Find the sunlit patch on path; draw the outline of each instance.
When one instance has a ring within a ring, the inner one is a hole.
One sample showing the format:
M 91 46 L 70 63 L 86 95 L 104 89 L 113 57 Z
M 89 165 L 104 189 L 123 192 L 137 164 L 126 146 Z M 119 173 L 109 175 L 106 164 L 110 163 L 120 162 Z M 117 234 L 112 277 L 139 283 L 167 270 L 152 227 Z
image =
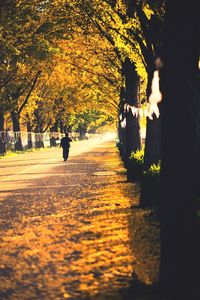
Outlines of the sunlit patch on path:
M 156 281 L 158 273 L 158 260 L 159 250 L 156 236 L 152 236 L 151 243 L 147 238 L 151 233 L 151 226 L 157 228 L 157 224 L 150 220 L 150 212 L 133 208 L 138 206 L 138 195 L 136 187 L 132 184 L 126 182 L 125 175 L 121 175 L 123 168 L 116 149 L 112 143 L 106 143 L 86 153 L 72 157 L 68 162 L 50 165 L 43 170 L 38 178 L 26 174 L 28 180 L 25 185 L 9 190 L 7 184 L 0 203 L 0 225 L 1 237 L 0 260 L 0 299 L 24 300 L 45 299 L 51 300 L 60 299 L 90 299 L 94 300 L 101 299 L 123 299 L 120 291 L 129 287 L 133 273 L 142 283 L 149 284 Z M 141 240 L 141 231 L 144 232 Z

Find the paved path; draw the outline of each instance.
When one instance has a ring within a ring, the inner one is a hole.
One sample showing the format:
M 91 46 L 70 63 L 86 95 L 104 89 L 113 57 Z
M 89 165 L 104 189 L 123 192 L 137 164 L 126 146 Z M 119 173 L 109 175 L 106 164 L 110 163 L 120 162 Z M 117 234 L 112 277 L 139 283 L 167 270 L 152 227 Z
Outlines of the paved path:
M 122 174 L 123 168 L 116 149 L 114 143 L 99 141 L 91 143 L 89 142 L 74 144 L 71 150 L 70 160 L 64 163 L 61 158 L 61 149 L 52 149 L 21 155 L 0 161 L 0 232 L 1 236 L 0 245 L 0 299 L 21 300 L 52 300 L 69 299 L 100 300 L 148 299 L 133 294 L 139 282 L 147 285 L 155 282 L 158 275 L 158 227 L 152 216 L 150 211 L 137 209 L 138 199 L 138 192 L 134 185 L 126 182 L 126 176 Z
M 32 184 L 32 180 L 36 178 L 43 177 L 46 175 L 51 176 L 55 174 L 51 171 L 54 166 L 63 165 L 62 156 L 62 148 L 51 148 L 49 149 L 42 149 L 27 153 L 16 156 L 6 157 L 0 160 L 0 191 L 12 190 L 20 188 L 23 188 L 28 185 Z M 70 151 L 70 156 L 73 157 L 84 153 L 94 148 L 95 146 L 107 141 L 106 137 L 104 138 L 95 138 L 91 140 L 85 141 L 81 141 L 73 142 Z

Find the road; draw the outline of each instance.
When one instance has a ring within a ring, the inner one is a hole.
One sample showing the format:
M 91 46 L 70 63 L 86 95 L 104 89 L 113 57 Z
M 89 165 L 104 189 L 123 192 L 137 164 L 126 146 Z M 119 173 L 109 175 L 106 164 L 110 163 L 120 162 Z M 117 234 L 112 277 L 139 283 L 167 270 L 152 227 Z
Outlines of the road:
M 48 149 L 44 149 L 36 150 L 33 152 L 29 152 L 15 156 L 4 158 L 0 160 L 0 191 L 4 192 L 21 188 L 24 188 L 32 184 L 32 180 L 41 177 L 47 176 L 62 175 L 60 174 L 56 174 L 51 171 L 54 167 L 59 166 L 64 166 L 62 158 L 62 149 L 58 148 L 52 148 Z M 85 152 L 87 152 L 103 142 L 109 139 L 107 138 L 99 138 L 101 137 L 91 140 L 83 141 L 79 141 L 73 142 L 70 151 L 70 157 L 74 157 L 80 155 Z
M 117 300 L 132 299 L 131 287 L 134 273 L 134 289 L 140 282 L 146 286 L 156 281 L 158 274 L 158 235 L 157 224 L 149 219 L 150 211 L 132 210 L 138 203 L 138 192 L 133 193 L 133 185 L 126 182 L 125 177 L 122 173 L 123 168 L 116 149 L 113 143 L 101 139 L 97 140 L 73 143 L 70 152 L 70 159 L 66 162 L 62 161 L 61 149 L 57 148 L 38 151 L 0 160 L 0 235 L 0 299 L 19 300 L 59 300 L 63 299 L 78 300 Z M 147 236 L 152 236 L 150 244 Z M 135 299 L 142 299 L 135 294 Z

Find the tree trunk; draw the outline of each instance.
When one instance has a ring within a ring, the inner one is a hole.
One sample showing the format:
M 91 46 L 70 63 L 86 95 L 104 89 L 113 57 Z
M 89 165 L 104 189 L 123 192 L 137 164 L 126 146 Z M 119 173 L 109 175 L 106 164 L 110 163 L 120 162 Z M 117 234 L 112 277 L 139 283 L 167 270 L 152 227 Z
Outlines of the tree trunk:
M 130 60 L 131 59 L 126 58 L 123 65 L 122 72 L 125 78 L 125 101 L 128 105 L 133 106 L 138 108 L 140 106 L 138 94 L 139 76 L 138 76 L 136 71 L 135 66 Z M 132 151 L 140 150 L 141 148 L 140 126 L 139 121 L 139 114 L 134 116 L 131 110 L 127 108 L 126 115 L 126 155 L 125 159 L 127 162 Z
M 118 140 L 119 138 L 118 147 L 121 158 L 122 157 L 124 156 L 124 149 L 123 151 L 124 147 L 124 127 L 123 129 L 121 125 L 121 121 L 119 118 L 118 125 Z
M 60 120 L 59 123 L 60 129 L 60 131 L 63 135 L 64 131 L 64 125 L 62 120 Z
M 57 123 L 55 123 L 54 126 L 53 125 L 50 129 L 50 135 L 49 133 L 50 139 L 50 147 L 55 147 L 56 145 L 56 139 L 54 135 L 55 135 L 55 131 L 56 133 L 58 129 L 57 127 Z
M 133 116 L 132 112 L 131 111 L 127 111 L 126 118 L 126 156 L 127 160 L 129 158 L 131 153 L 141 149 L 141 142 L 140 131 L 139 116 Z
M 124 120 L 125 116 L 124 110 L 125 98 L 125 91 L 124 87 L 121 87 L 120 96 L 119 112 L 119 116 L 118 123 L 119 123 L 118 128 L 119 148 L 120 154 L 123 159 L 125 157 L 126 149 L 125 132 L 125 128 L 122 127 L 122 121 Z
M 82 128 L 79 128 L 79 132 L 80 136 L 79 139 L 82 140 L 83 140 L 87 137 L 85 136 L 87 131 L 84 127 L 80 127 Z
M 54 127 L 54 132 L 58 132 L 58 122 L 57 120 L 54 124 L 53 129 Z
M 32 129 L 30 121 L 28 121 L 27 124 L 27 128 L 28 140 L 27 141 L 28 149 L 32 149 L 33 145 L 32 139 L 32 135 L 31 131 Z
M 198 142 L 200 138 L 199 130 L 196 125 L 199 124 L 198 114 L 200 113 L 200 94 L 197 88 L 200 84 L 198 76 L 199 70 L 198 71 L 199 49 L 198 38 L 200 34 L 198 30 L 198 1 L 191 0 L 189 4 L 178 0 L 176 1 L 167 1 L 167 5 L 165 27 L 165 38 L 163 59 L 164 65 L 161 75 L 161 86 L 163 95 L 162 114 L 162 142 L 161 149 L 162 157 L 161 180 L 162 196 L 160 204 L 161 246 L 161 260 L 160 281 L 162 290 L 165 294 L 169 293 L 170 299 L 200 299 L 199 276 L 200 278 L 199 239 L 199 231 L 196 214 L 196 199 L 199 195 L 199 180 L 197 167 L 199 162 L 199 146 Z
M 157 164 L 161 158 L 161 154 L 160 150 L 161 144 L 161 117 L 157 118 L 154 114 L 153 119 L 154 120 L 150 120 L 148 117 L 147 120 L 146 137 L 145 141 L 145 145 L 144 164 L 144 169 L 147 171 L 152 164 Z
M 124 129 L 125 133 L 125 140 L 124 138 L 125 146 L 125 153 L 124 158 L 125 166 L 127 169 L 127 181 L 134 181 L 134 168 L 131 162 L 130 157 L 131 153 L 141 149 L 141 142 L 139 116 L 138 112 L 133 115 L 131 108 L 138 109 L 140 108 L 139 87 L 139 82 L 140 80 L 135 68 L 135 65 L 131 62 L 129 58 L 126 58 L 123 64 L 122 71 L 125 81 L 125 96 L 126 110 L 125 114 L 126 120 L 126 125 Z
M 38 148 L 44 148 L 43 135 L 42 131 L 39 125 L 36 126 L 35 135 L 35 147 Z
M 144 166 L 144 170 L 148 170 L 151 165 L 155 163 L 156 164 L 157 164 L 161 157 L 161 149 L 160 151 L 161 143 L 161 117 L 157 119 L 155 115 L 153 115 L 153 120 L 150 120 L 148 117 L 147 120 L 146 137 L 145 142 Z M 152 66 L 149 66 L 148 75 L 147 94 L 147 98 L 148 98 L 151 92 L 151 86 L 153 75 L 154 70 L 155 72 L 155 68 L 152 64 Z
M 0 155 L 4 155 L 6 152 L 5 143 L 5 139 L 4 124 L 4 112 L 1 108 L 0 111 Z
M 23 150 L 21 138 L 20 123 L 20 117 L 19 113 L 15 112 L 11 112 L 11 117 L 13 125 L 13 129 L 15 142 L 15 151 L 21 151 Z

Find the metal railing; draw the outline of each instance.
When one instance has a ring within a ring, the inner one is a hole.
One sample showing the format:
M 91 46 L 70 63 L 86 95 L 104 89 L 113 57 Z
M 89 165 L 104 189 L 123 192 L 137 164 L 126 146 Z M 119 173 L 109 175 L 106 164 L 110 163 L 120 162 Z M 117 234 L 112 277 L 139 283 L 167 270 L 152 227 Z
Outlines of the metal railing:
M 5 147 L 5 150 L 14 150 L 15 148 L 16 143 L 21 139 L 21 141 L 23 149 L 33 148 L 50 147 L 57 146 L 60 144 L 60 140 L 64 135 L 64 133 L 54 132 L 37 133 L 33 132 L 27 132 L 19 131 L 21 132 L 5 131 L 0 131 L 0 146 L 2 143 Z M 74 140 L 78 140 L 79 138 L 79 134 L 75 132 L 73 132 L 68 135 Z

